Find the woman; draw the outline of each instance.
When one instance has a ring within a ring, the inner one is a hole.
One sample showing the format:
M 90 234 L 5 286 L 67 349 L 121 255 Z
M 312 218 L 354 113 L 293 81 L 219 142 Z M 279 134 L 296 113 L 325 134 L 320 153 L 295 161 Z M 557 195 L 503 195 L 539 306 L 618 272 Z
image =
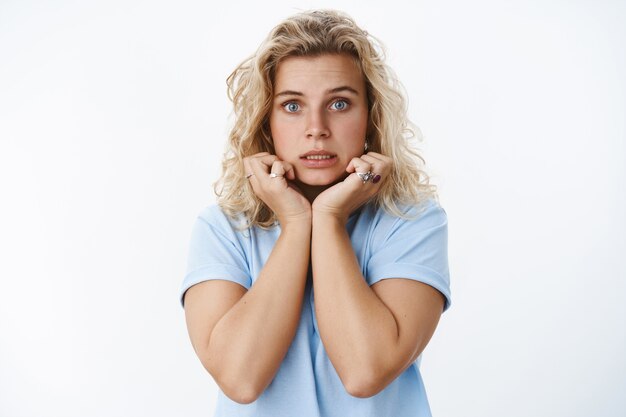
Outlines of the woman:
M 405 104 L 392 74 L 382 60 L 376 41 L 345 15 L 334 11 L 314 11 L 297 15 L 276 26 L 257 52 L 237 68 L 227 81 L 236 116 L 217 189 L 218 205 L 205 208 L 196 221 L 192 237 L 188 270 L 181 290 L 190 338 L 198 357 L 220 388 L 216 416 L 430 416 L 430 412 L 417 361 L 450 301 L 447 255 L 447 219 L 425 174 L 419 168 L 419 157 L 408 146 Z

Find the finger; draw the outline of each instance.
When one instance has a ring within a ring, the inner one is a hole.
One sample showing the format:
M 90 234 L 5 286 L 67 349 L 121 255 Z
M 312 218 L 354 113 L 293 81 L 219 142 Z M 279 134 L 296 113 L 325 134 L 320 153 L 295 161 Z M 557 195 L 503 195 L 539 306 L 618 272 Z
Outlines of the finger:
M 354 172 L 363 173 L 367 172 L 371 170 L 371 166 L 372 164 L 370 162 L 366 161 L 361 157 L 356 157 L 351 160 L 350 164 L 354 167 Z
M 389 158 L 382 159 L 374 157 L 368 155 L 364 155 L 360 158 L 367 162 L 371 164 L 371 171 L 377 174 L 386 174 L 391 164 L 391 159 Z
M 368 181 L 363 180 L 368 178 L 363 178 L 361 174 L 365 174 L 371 172 L 371 164 L 361 158 L 353 158 L 351 163 L 354 168 L 353 174 L 349 176 L 354 178 L 351 181 L 357 182 L 356 181 L 363 183 Z
M 364 155 L 360 157 L 363 161 L 367 162 L 371 165 L 380 165 L 384 162 L 383 161 L 377 158 L 368 155 Z
M 285 161 L 277 160 L 272 165 L 270 172 L 278 175 L 283 177 L 287 180 L 295 180 L 296 176 L 295 175 L 295 169 L 293 165 Z
M 293 165 L 285 161 L 282 161 L 283 167 L 285 171 L 284 174 L 287 179 L 291 180 L 295 180 L 296 176 L 295 175 L 295 170 Z
M 257 158 L 265 156 L 270 155 L 269 152 L 259 152 L 261 153 L 254 154 L 243 158 L 243 164 L 246 176 L 252 173 L 251 161 Z
M 371 156 L 379 159 L 383 159 L 388 158 L 388 157 L 380 153 L 371 151 L 369 153 L 368 151 L 365 155 Z
M 350 160 L 350 161 L 347 167 L 346 168 L 346 172 L 350 173 L 357 172 L 361 172 L 356 169 L 357 164 L 358 165 L 362 165 L 365 161 L 361 159 L 363 157 L 355 157 Z
M 254 174 L 251 167 L 250 161 L 250 157 L 245 157 L 243 160 L 244 171 L 243 174 L 244 175 L 246 179 L 250 180 L 251 178 Z
M 268 155 L 263 155 L 251 158 L 249 162 L 251 170 L 256 176 L 261 176 L 269 174 L 272 164 L 278 159 L 276 155 L 266 154 Z
M 252 155 L 249 157 L 254 158 L 255 158 L 263 156 L 270 155 L 270 153 L 265 151 L 264 152 L 260 152 Z
M 271 161 L 277 159 L 277 157 L 266 152 L 264 152 L 244 159 L 244 165 L 247 166 L 245 175 L 247 178 L 255 193 L 258 195 L 262 187 L 263 182 L 269 174 L 268 162 L 271 166 Z
M 379 159 L 362 157 L 365 160 L 371 164 L 370 175 L 361 179 L 367 180 L 367 182 L 371 182 L 373 184 L 378 184 L 383 179 L 387 177 L 391 164 L 389 161 L 384 161 Z
M 273 162 L 273 163 L 270 170 L 270 175 L 273 174 L 276 176 L 275 178 L 279 177 L 284 178 L 285 174 L 285 169 L 283 165 L 284 161 L 277 160 Z

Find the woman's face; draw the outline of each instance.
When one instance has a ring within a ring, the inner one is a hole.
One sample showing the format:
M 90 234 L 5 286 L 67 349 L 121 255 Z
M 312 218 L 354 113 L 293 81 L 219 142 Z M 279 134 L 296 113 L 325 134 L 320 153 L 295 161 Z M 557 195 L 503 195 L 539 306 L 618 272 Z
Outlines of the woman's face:
M 270 127 L 277 157 L 294 165 L 297 182 L 302 185 L 317 186 L 326 186 L 341 180 L 346 174 L 345 169 L 352 158 L 363 154 L 368 121 L 368 108 L 365 81 L 359 68 L 349 56 L 332 54 L 312 57 L 289 57 L 279 64 L 275 75 L 273 104 L 270 114 Z

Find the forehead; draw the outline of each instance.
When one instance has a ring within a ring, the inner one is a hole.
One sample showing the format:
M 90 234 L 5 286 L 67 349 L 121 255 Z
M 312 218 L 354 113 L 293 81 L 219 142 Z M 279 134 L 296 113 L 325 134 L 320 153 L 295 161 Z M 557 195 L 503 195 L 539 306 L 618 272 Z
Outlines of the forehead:
M 352 57 L 345 55 L 326 54 L 318 56 L 292 57 L 286 58 L 278 65 L 275 78 L 275 92 L 280 94 L 280 90 L 311 91 L 331 89 L 338 86 L 349 86 L 358 91 L 365 91 L 365 81 L 361 70 Z

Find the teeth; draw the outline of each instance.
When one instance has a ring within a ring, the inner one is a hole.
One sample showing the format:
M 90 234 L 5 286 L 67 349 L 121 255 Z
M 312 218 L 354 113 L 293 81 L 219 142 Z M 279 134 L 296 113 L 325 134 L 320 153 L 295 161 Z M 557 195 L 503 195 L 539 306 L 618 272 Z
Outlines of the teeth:
M 333 157 L 332 155 L 310 155 L 306 156 L 306 159 L 310 160 L 314 160 L 329 159 Z

